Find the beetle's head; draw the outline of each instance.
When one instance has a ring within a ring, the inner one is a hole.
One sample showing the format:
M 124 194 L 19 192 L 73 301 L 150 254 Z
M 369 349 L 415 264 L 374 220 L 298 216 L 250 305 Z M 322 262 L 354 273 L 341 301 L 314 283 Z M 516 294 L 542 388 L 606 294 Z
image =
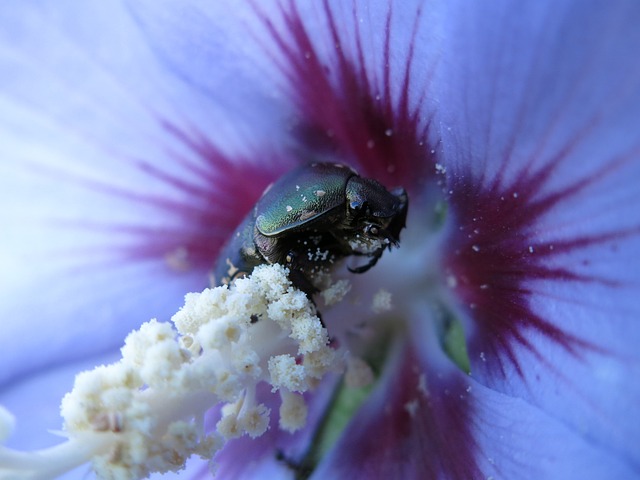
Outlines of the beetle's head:
M 400 231 L 405 227 L 408 205 L 408 197 L 406 191 L 401 187 L 389 192 L 385 187 L 375 180 L 355 176 L 349 179 L 346 189 L 347 212 L 347 222 L 355 234 L 350 242 L 353 250 L 363 254 L 371 254 L 392 245 L 397 246 L 399 242 Z

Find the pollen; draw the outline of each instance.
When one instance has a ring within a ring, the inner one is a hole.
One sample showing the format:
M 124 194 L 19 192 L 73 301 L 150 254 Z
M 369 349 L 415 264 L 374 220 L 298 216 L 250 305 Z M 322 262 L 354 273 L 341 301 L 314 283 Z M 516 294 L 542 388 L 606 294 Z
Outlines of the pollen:
M 405 403 L 404 407 L 407 412 L 412 418 L 416 416 L 418 412 L 419 408 L 419 403 L 417 399 L 413 399 Z
M 360 388 L 365 387 L 373 383 L 374 379 L 374 374 L 370 366 L 363 360 L 357 357 L 353 357 L 348 360 L 347 369 L 345 376 L 345 384 L 350 388 Z
M 392 306 L 392 297 L 391 293 L 383 289 L 381 289 L 374 295 L 372 305 L 372 310 L 376 313 L 381 313 L 386 312 L 391 310 Z
M 282 400 L 280 411 L 280 428 L 286 431 L 294 432 L 302 428 L 306 423 L 308 412 L 306 404 L 302 396 L 288 392 L 284 390 L 281 392 Z
M 333 305 L 341 301 L 351 289 L 351 282 L 346 279 L 342 279 L 332 284 L 327 288 L 321 291 L 321 294 L 323 298 L 324 304 L 328 306 Z

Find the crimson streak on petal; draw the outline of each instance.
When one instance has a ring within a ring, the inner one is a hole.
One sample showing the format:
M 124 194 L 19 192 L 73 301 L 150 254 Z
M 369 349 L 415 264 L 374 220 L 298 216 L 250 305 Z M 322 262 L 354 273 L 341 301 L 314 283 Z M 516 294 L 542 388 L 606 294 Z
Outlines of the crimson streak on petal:
M 394 24 L 391 5 L 380 25 L 362 25 L 362 17 L 369 19 L 368 11 L 359 12 L 355 1 L 342 8 L 351 10 L 351 16 L 325 0 L 318 14 L 326 23 L 323 44 L 314 38 L 297 5 L 291 1 L 281 7 L 284 27 L 278 27 L 256 6 L 276 47 L 267 50 L 284 75 L 283 91 L 292 98 L 300 113 L 294 128 L 311 158 L 318 153 L 336 155 L 340 161 L 352 163 L 364 175 L 376 178 L 387 185 L 403 185 L 410 191 L 421 187 L 433 172 L 433 145 L 438 141 L 433 138 L 432 118 L 425 101 L 436 61 L 418 71 L 415 65 L 417 42 L 420 26 L 424 19 L 420 8 L 416 8 L 413 26 L 408 40 L 402 39 L 399 26 Z M 374 44 L 380 31 L 384 37 L 381 45 Z M 369 27 L 375 34 L 362 32 Z M 323 23 L 314 17 L 315 24 Z M 353 38 L 343 32 L 352 32 Z M 391 75 L 396 71 L 398 79 Z
M 69 252 L 57 252 L 63 255 L 76 256 L 87 255 L 95 262 L 97 257 L 109 264 L 116 262 L 138 262 L 164 260 L 173 270 L 192 270 L 202 274 L 203 286 L 220 248 L 259 197 L 267 185 L 295 165 L 290 156 L 275 153 L 264 146 L 256 150 L 260 154 L 230 155 L 225 153 L 203 133 L 194 128 L 178 127 L 170 122 L 159 119 L 167 134 L 184 147 L 183 152 L 168 151 L 167 155 L 187 173 L 178 175 L 165 169 L 152 159 L 121 159 L 135 170 L 152 180 L 161 182 L 172 195 L 165 195 L 115 186 L 106 181 L 96 180 L 55 171 L 45 171 L 44 173 L 129 203 L 131 208 L 144 207 L 151 212 L 149 224 L 134 224 L 113 220 L 106 222 L 89 219 L 73 220 L 53 220 L 59 227 L 109 232 L 112 241 L 106 245 L 76 248 Z
M 321 464 L 312 478 L 389 479 L 428 479 L 443 478 L 454 480 L 485 478 L 478 461 L 477 445 L 472 432 L 474 417 L 477 413 L 475 403 L 462 374 L 450 374 L 449 367 L 442 367 L 444 371 L 421 360 L 413 346 L 405 345 L 402 350 L 396 352 L 397 358 L 387 364 L 387 375 L 367 403 L 349 425 L 327 460 Z M 439 358 L 437 354 L 429 355 L 430 359 Z
M 524 379 L 523 368 L 517 354 L 518 349 L 523 348 L 529 351 L 541 362 L 554 370 L 556 366 L 548 365 L 542 353 L 537 351 L 529 336 L 533 333 L 543 335 L 578 359 L 587 351 L 605 353 L 604 349 L 562 329 L 562 318 L 545 318 L 532 308 L 530 300 L 535 291 L 535 281 L 596 283 L 613 288 L 620 285 L 617 280 L 581 272 L 578 267 L 590 264 L 588 260 L 566 266 L 554 261 L 569 253 L 575 253 L 590 246 L 611 244 L 613 249 L 615 240 L 640 233 L 639 226 L 605 232 L 587 233 L 555 241 L 539 238 L 538 223 L 551 209 L 566 201 L 575 201 L 574 197 L 591 185 L 604 173 L 597 171 L 587 176 L 574 180 L 560 190 L 540 195 L 549 174 L 531 173 L 521 176 L 509 186 L 500 186 L 498 181 L 487 187 L 472 180 L 472 175 L 455 177 L 450 184 L 450 199 L 456 224 L 446 263 L 457 292 L 475 322 L 469 344 L 471 362 L 476 364 L 472 371 L 480 369 L 490 377 L 506 377 L 509 365 Z

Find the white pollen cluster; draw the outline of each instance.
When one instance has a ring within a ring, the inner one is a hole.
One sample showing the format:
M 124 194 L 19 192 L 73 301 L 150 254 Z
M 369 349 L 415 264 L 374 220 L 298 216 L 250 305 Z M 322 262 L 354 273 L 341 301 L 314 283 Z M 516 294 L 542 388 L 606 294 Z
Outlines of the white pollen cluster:
M 342 368 L 341 362 L 329 343 L 328 335 L 306 295 L 293 287 L 287 276 L 288 270 L 278 265 L 258 266 L 251 276 L 236 280 L 230 287 L 224 286 L 186 295 L 184 307 L 172 317 L 172 324 L 152 320 L 127 336 L 120 361 L 78 374 L 73 390 L 64 397 L 61 407 L 67 443 L 34 453 L 38 461 L 28 461 L 28 454 L 0 447 L 0 478 L 52 478 L 65 470 L 90 460 L 98 478 L 120 480 L 143 478 L 154 472 L 179 471 L 191 454 L 211 459 L 227 440 L 243 435 L 260 436 L 267 430 L 271 411 L 255 395 L 257 383 L 266 382 L 280 395 L 279 427 L 291 432 L 303 427 L 306 421 L 307 407 L 301 394 L 312 388 L 327 372 Z M 222 416 L 214 431 L 204 431 L 204 415 L 208 409 L 222 402 Z M 0 434 L 7 435 L 0 424 Z
M 381 313 L 386 312 L 391 310 L 392 306 L 392 297 L 391 293 L 383 289 L 381 289 L 374 295 L 372 305 L 372 310 L 376 313 Z
M 351 283 L 347 279 L 342 279 L 332 284 L 321 292 L 325 305 L 330 306 L 335 304 L 341 301 L 351 289 Z

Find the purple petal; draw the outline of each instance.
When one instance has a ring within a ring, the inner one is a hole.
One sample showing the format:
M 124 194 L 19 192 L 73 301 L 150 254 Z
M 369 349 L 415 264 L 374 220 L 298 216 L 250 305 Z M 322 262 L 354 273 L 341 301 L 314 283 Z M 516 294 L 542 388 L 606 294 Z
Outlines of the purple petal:
M 95 9 L 72 1 L 60 8 L 26 2 L 2 7 L 1 41 L 1 155 L 7 160 L 0 165 L 3 265 L 0 282 L 7 299 L 3 303 L 2 369 L 0 381 L 8 381 L 45 365 L 63 362 L 118 346 L 129 329 L 154 316 L 166 320 L 181 304 L 184 293 L 204 288 L 218 249 L 268 183 L 293 164 L 291 156 L 275 151 L 275 134 L 259 129 L 266 137 L 253 136 L 250 142 L 242 142 L 245 124 L 236 116 L 236 122 L 228 122 L 218 98 L 201 94 L 158 59 L 157 46 L 140 26 L 140 18 L 118 2 Z M 205 41 L 212 33 L 205 24 L 191 32 L 192 41 Z M 273 118 L 262 117 L 262 125 L 274 125 Z M 258 110 L 268 117 L 267 107 Z
M 604 451 L 614 452 L 630 464 L 639 467 L 640 420 L 635 406 L 640 404 L 640 358 L 636 350 L 640 335 L 637 291 L 640 278 L 640 216 L 637 207 L 640 201 L 640 138 L 634 126 L 640 121 L 640 67 L 632 60 L 640 44 L 637 27 L 640 11 L 635 4 L 599 5 L 534 3 L 526 5 L 494 2 L 489 8 L 452 3 L 448 33 L 443 44 L 455 61 L 444 62 L 437 83 L 442 89 L 442 162 L 446 167 L 452 222 L 446 264 L 460 301 L 460 310 L 467 319 L 472 376 L 482 383 L 512 396 L 525 399 Z
M 460 399 L 457 393 L 463 390 L 463 385 L 458 377 L 450 375 L 454 369 L 444 360 L 445 371 L 435 369 L 427 371 L 418 363 L 415 350 L 409 346 L 397 346 L 391 361 L 387 362 L 385 374 L 377 388 L 346 429 L 340 440 L 314 473 L 314 478 L 437 478 L 443 475 L 450 479 L 479 477 L 482 471 L 475 462 L 476 446 L 470 431 L 474 410 L 467 397 Z
M 5 386 L 0 390 L 0 404 L 9 410 L 16 418 L 16 425 L 15 430 L 6 443 L 12 448 L 29 450 L 45 448 L 56 445 L 62 442 L 62 438 L 50 432 L 61 432 L 62 420 L 60 413 L 60 403 L 63 396 L 72 389 L 75 375 L 81 371 L 92 368 L 98 365 L 116 361 L 118 356 L 115 352 L 105 355 L 91 356 L 78 362 L 55 366 L 33 375 L 28 380 Z M 88 472 L 88 467 L 84 467 L 83 473 Z
M 419 2 L 404 3 L 401 8 L 384 2 L 346 3 L 325 1 L 313 4 L 287 1 L 271 8 L 258 5 L 255 9 L 264 22 L 266 52 L 280 70 L 280 86 L 291 98 L 297 108 L 293 129 L 309 156 L 327 155 L 334 160 L 354 164 L 363 174 L 374 177 L 388 185 L 402 184 L 411 190 L 422 187 L 433 171 L 431 160 L 433 152 L 427 147 L 433 140 L 432 116 L 426 105 L 437 60 L 429 49 L 428 13 Z
M 255 439 L 244 437 L 230 441 L 215 458 L 217 466 L 216 474 L 223 478 L 245 479 L 254 478 L 291 478 L 292 472 L 292 464 L 301 460 L 306 453 L 313 439 L 314 434 L 326 411 L 327 406 L 331 399 L 336 382 L 335 378 L 326 379 L 310 394 L 305 395 L 308 411 L 307 423 L 303 429 L 293 433 L 289 433 L 280 429 L 278 425 L 278 411 L 280 404 L 280 396 L 271 392 L 270 387 L 265 384 L 260 385 L 257 392 L 257 399 L 271 409 L 271 418 L 269 430 L 263 435 Z M 210 418 L 211 426 L 220 418 L 218 412 Z
M 622 460 L 587 441 L 557 420 L 520 399 L 503 395 L 476 382 L 461 372 L 439 353 L 438 344 L 422 334 L 419 345 L 403 345 L 397 349 L 382 381 L 368 402 L 353 420 L 336 446 L 311 478 L 397 478 L 418 479 L 521 478 L 632 478 L 634 470 Z

